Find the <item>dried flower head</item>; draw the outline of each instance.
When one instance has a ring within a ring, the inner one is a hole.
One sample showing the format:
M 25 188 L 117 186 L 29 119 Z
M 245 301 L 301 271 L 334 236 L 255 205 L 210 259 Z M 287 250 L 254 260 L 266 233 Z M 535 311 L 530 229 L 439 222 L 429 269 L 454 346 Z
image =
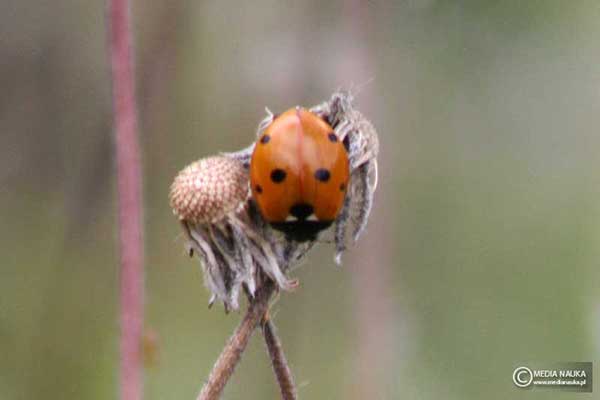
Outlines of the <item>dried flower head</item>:
M 171 189 L 171 204 L 174 214 L 178 216 L 186 234 L 191 255 L 196 252 L 201 260 L 207 286 L 212 293 L 210 304 L 218 299 L 224 303 L 226 309 L 237 309 L 239 292 L 243 286 L 252 296 L 265 276 L 274 281 L 280 289 L 291 290 L 298 284 L 285 276 L 301 260 L 317 241 L 298 242 L 288 239 L 279 232 L 273 229 L 263 220 L 251 195 L 248 182 L 248 170 L 254 144 L 241 151 L 204 159 L 187 166 L 176 178 Z M 343 207 L 332 228 L 336 249 L 335 260 L 339 264 L 346 246 L 348 226 L 352 227 L 352 238 L 355 242 L 365 229 L 371 208 L 377 180 L 378 137 L 373 127 L 352 105 L 353 98 L 350 92 L 337 92 L 327 101 L 309 110 L 325 119 L 334 129 L 337 135 L 347 145 L 351 174 L 350 185 Z M 268 116 L 259 124 L 257 135 L 261 134 L 273 121 L 274 115 L 267 109 Z
M 189 165 L 178 174 L 171 188 L 170 201 L 174 214 L 183 220 L 199 224 L 213 224 L 219 222 L 228 214 L 242 207 L 248 195 L 247 185 L 248 179 L 247 171 L 240 167 L 236 161 L 226 157 L 215 156 L 202 159 Z

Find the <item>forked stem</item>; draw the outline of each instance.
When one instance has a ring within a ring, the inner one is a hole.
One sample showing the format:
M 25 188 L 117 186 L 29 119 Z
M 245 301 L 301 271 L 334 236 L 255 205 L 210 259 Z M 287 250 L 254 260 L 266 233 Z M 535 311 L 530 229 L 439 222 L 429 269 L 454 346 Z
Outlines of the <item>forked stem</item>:
M 226 384 L 231 377 L 235 369 L 241 358 L 242 354 L 246 348 L 250 338 L 256 328 L 261 322 L 269 306 L 269 300 L 274 290 L 274 285 L 271 281 L 267 281 L 256 293 L 254 298 L 250 299 L 247 311 L 243 319 L 226 345 L 216 362 L 210 374 L 208 379 L 198 396 L 196 400 L 218 400 Z

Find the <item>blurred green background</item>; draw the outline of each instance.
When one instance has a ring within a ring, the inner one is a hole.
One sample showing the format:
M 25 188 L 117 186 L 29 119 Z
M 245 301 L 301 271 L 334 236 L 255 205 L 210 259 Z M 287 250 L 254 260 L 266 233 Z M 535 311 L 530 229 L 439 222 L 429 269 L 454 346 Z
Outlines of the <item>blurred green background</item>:
M 145 371 L 145 399 L 194 399 L 240 314 L 224 315 L 220 306 L 208 311 L 199 263 L 185 256 L 182 235 L 168 204 L 168 188 L 175 174 L 191 161 L 221 151 L 233 151 L 249 144 L 266 105 L 276 113 L 296 104 L 310 106 L 326 100 L 337 87 L 360 86 L 357 104 L 379 130 L 381 143 L 379 187 L 367 234 L 345 254 L 343 268 L 335 267 L 331 245 L 322 245 L 295 274 L 302 281 L 300 290 L 282 295 L 273 312 L 303 399 L 593 399 L 599 394 L 575 394 L 549 390 L 521 391 L 511 383 L 512 369 L 526 362 L 597 361 L 600 357 L 600 308 L 598 267 L 600 234 L 599 124 L 600 120 L 600 8 L 597 1 L 452 1 L 286 2 L 262 0 L 252 2 L 134 1 L 137 79 L 144 172 L 146 267 L 146 327 L 158 336 L 158 361 Z M 59 1 L 43 2 L 7 0 L 0 3 L 0 245 L 5 258 L 0 264 L 0 399 L 106 399 L 117 397 L 118 329 L 115 182 L 104 2 Z M 275 399 L 279 395 L 260 337 L 256 335 L 226 391 L 224 399 Z

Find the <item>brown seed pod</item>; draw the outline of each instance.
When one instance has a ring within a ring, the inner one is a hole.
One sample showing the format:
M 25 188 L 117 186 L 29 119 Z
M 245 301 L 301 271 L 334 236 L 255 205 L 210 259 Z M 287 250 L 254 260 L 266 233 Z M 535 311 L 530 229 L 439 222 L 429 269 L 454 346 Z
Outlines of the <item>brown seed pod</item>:
M 181 220 L 201 224 L 208 224 L 215 223 L 221 220 L 228 214 L 236 211 L 243 206 L 248 194 L 248 176 L 247 172 L 240 163 L 230 158 L 222 156 L 214 156 L 199 160 L 189 165 L 178 174 L 171 187 L 170 202 L 174 214 Z

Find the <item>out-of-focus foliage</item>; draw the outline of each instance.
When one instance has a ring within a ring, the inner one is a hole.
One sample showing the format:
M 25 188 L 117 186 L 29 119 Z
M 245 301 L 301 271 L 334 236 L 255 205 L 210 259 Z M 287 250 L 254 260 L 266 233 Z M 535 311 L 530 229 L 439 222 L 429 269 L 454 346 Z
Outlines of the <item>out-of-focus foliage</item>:
M 222 151 L 232 151 L 249 144 L 266 105 L 276 113 L 298 103 L 309 106 L 324 100 L 339 86 L 361 86 L 357 102 L 379 130 L 382 144 L 379 186 L 373 216 L 364 240 L 347 253 L 343 269 L 334 267 L 331 247 L 325 244 L 296 272 L 302 287 L 294 294 L 283 293 L 273 312 L 303 398 L 470 399 L 563 399 L 574 395 L 555 391 L 518 391 L 511 383 L 512 368 L 527 361 L 590 361 L 599 359 L 598 262 L 600 182 L 598 172 L 600 86 L 599 73 L 600 10 L 596 1 L 498 1 L 286 2 L 262 1 L 248 2 L 134 2 L 138 85 L 145 173 L 146 325 L 159 336 L 157 362 L 146 371 L 146 399 L 193 399 L 239 316 L 205 308 L 208 298 L 196 260 L 186 258 L 179 227 L 168 206 L 168 188 L 176 172 L 192 160 Z M 116 238 L 109 86 L 102 2 L 7 2 L 0 4 L 0 242 L 4 259 L 0 265 L 0 399 L 107 399 L 117 395 Z M 256 337 L 226 391 L 227 399 L 276 398 L 278 392 L 261 341 Z

